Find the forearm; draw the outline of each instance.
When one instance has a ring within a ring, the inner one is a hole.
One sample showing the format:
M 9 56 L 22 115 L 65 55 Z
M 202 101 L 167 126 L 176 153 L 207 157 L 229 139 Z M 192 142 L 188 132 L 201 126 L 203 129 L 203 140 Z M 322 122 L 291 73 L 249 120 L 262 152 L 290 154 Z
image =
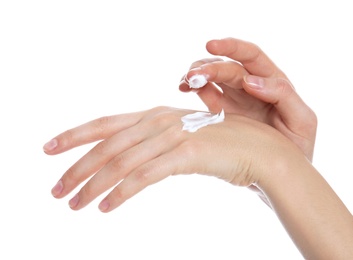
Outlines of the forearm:
M 277 215 L 293 241 L 306 259 L 353 259 L 353 218 L 350 212 L 329 185 L 313 166 L 309 162 L 304 159 L 297 160 L 293 158 L 287 165 L 280 165 L 281 171 L 274 173 L 266 182 L 259 184 L 271 203 L 273 209 Z

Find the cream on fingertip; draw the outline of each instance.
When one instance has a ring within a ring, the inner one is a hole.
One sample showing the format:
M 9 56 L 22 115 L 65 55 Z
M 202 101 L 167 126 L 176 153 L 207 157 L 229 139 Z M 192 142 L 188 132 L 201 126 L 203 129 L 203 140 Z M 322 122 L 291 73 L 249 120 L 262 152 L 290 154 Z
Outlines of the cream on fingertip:
M 189 82 L 189 84 L 190 88 L 197 89 L 202 87 L 206 85 L 208 81 L 207 80 L 205 75 L 200 74 L 196 74 L 191 77 L 188 82 Z

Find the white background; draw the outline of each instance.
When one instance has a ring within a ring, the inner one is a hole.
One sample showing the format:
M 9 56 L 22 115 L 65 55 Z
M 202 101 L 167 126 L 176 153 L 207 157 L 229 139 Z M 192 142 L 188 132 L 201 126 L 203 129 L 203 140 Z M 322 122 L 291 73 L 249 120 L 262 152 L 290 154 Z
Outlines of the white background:
M 184 176 L 171 177 L 146 189 L 109 214 L 103 214 L 97 208 L 100 198 L 79 212 L 71 211 L 67 204 L 73 193 L 61 200 L 53 199 L 50 190 L 66 169 L 90 149 L 89 145 L 53 157 L 45 155 L 42 150 L 43 144 L 62 131 L 101 116 L 136 111 L 162 105 L 205 110 L 204 106 L 195 94 L 178 92 L 178 82 L 194 60 L 211 56 L 205 51 L 205 43 L 213 38 L 234 37 L 254 42 L 262 48 L 289 77 L 299 93 L 318 115 L 319 122 L 314 163 L 352 212 L 353 202 L 350 181 L 352 173 L 352 118 L 353 104 L 351 100 L 353 51 L 352 30 L 353 19 L 350 1 L 277 1 L 273 0 L 215 1 L 142 1 L 10 1 L 2 0 L 0 4 L 0 90 L 1 139 L 0 238 L 0 259 L 251 259 L 302 259 L 300 255 L 272 211 L 253 194 L 246 189 L 233 186 L 212 177 Z

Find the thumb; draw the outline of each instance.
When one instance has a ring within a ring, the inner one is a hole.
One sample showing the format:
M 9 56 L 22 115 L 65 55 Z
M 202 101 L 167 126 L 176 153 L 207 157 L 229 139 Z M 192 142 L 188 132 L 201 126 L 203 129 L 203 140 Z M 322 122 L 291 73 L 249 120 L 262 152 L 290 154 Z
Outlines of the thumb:
M 297 93 L 294 88 L 292 84 L 287 79 L 281 78 L 265 78 L 259 77 L 252 75 L 245 75 L 243 79 L 243 87 L 246 92 L 264 102 L 269 103 L 275 106 L 284 121 L 288 123 L 295 122 L 305 121 L 313 116 L 313 111 L 305 103 Z
M 264 78 L 252 75 L 245 75 L 243 79 L 243 87 L 246 92 L 264 102 L 272 104 L 277 110 L 283 121 L 292 131 L 297 132 L 304 128 L 309 129 L 311 128 L 316 129 L 316 116 L 309 106 L 308 107 L 297 93 L 291 83 L 286 78 Z
M 274 127 L 284 134 L 297 144 L 303 151 L 310 161 L 312 160 L 317 126 L 317 118 L 314 112 L 304 102 L 297 93 L 291 83 L 285 78 L 264 78 L 251 75 L 246 75 L 243 79 L 243 87 L 246 92 L 256 98 L 262 101 L 273 105 L 280 117 L 273 118 Z

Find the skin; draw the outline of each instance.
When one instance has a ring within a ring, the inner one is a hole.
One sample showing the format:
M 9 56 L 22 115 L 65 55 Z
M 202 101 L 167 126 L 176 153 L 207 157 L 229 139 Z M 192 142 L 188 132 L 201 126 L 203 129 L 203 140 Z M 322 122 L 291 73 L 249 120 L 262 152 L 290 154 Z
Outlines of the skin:
M 288 78 L 258 46 L 252 43 L 234 38 L 227 38 L 219 40 L 212 40 L 206 43 L 207 52 L 215 56 L 196 61 L 191 64 L 190 69 L 180 82 L 179 89 L 183 92 L 196 92 L 211 112 L 217 113 L 222 110 L 229 113 L 233 113 L 249 117 L 274 127 L 291 140 L 301 149 L 311 162 L 313 158 L 317 125 L 317 117 L 310 107 L 302 100 Z M 188 83 L 190 78 L 195 75 L 203 75 L 209 82 L 201 89 L 191 89 Z M 263 192 L 254 185 L 249 186 L 267 205 L 272 207 Z M 221 58 L 226 56 L 227 60 Z
M 247 186 L 254 184 L 264 193 L 274 211 L 303 255 L 307 259 L 348 259 L 353 256 L 353 217 L 339 198 L 298 147 L 280 132 L 268 125 L 246 117 L 234 114 L 226 114 L 224 122 L 202 128 L 194 133 L 182 131 L 181 117 L 194 111 L 165 107 L 158 107 L 150 110 L 134 113 L 103 117 L 66 131 L 58 135 L 44 146 L 44 151 L 50 155 L 59 154 L 81 145 L 97 141 L 101 141 L 66 171 L 52 191 L 55 198 L 63 198 L 84 181 L 90 178 L 68 204 L 74 210 L 79 210 L 83 208 L 108 189 L 114 188 L 101 202 L 98 208 L 103 212 L 110 212 L 145 188 L 172 175 L 198 173 L 216 177 L 237 186 Z
M 172 175 L 198 173 L 216 177 L 238 186 L 255 187 L 274 211 L 292 239 L 306 259 L 351 259 L 353 255 L 353 220 L 352 215 L 326 181 L 311 164 L 316 132 L 316 116 L 297 94 L 287 78 L 261 50 L 254 44 L 231 38 L 211 41 L 206 46 L 211 54 L 230 57 L 233 61 L 225 61 L 215 58 L 195 62 L 180 84 L 180 91 L 190 92 L 187 81 L 194 74 L 202 74 L 208 76 L 209 84 L 196 92 L 212 112 L 218 112 L 223 108 L 226 112 L 225 122 L 203 128 L 194 133 L 182 131 L 181 117 L 195 111 L 165 107 L 159 107 L 145 111 L 99 118 L 68 130 L 60 134 L 44 145 L 44 151 L 49 155 L 56 155 L 85 144 L 98 141 L 98 144 L 67 170 L 52 190 L 53 197 L 63 198 L 72 192 L 80 183 L 87 181 L 79 191 L 68 203 L 73 210 L 82 209 L 108 189 L 114 188 L 101 202 L 98 208 L 103 212 L 110 212 L 148 186 Z
M 179 89 L 184 92 L 188 92 L 192 91 L 196 92 L 211 112 L 218 112 L 223 108 L 225 112 L 243 115 L 249 117 L 272 126 L 277 129 L 295 143 L 302 150 L 309 160 L 312 160 L 315 142 L 317 123 L 317 119 L 315 113 L 304 102 L 295 90 L 293 86 L 287 77 L 263 51 L 256 44 L 233 38 L 227 38 L 219 40 L 211 40 L 206 45 L 207 51 L 215 57 L 198 60 L 191 64 L 190 69 L 180 82 Z M 203 75 L 209 80 L 208 84 L 200 89 L 192 90 L 188 84 L 188 79 L 194 75 Z M 222 57 L 227 57 L 227 60 L 223 60 Z

